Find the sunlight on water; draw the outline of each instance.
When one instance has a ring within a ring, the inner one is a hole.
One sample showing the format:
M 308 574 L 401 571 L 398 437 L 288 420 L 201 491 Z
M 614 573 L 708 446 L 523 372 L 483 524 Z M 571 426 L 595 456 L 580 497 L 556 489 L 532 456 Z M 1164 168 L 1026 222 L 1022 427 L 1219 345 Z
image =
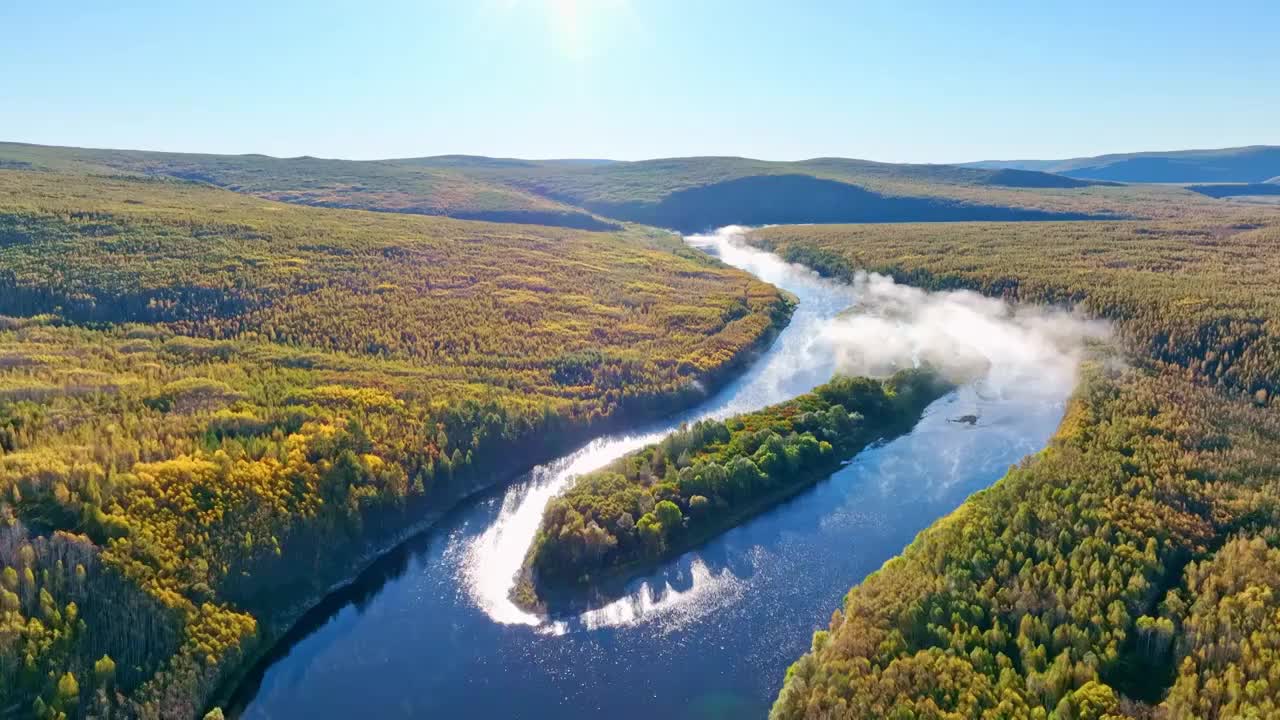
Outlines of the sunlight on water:
M 927 293 L 866 274 L 838 284 L 734 242 L 734 229 L 686 241 L 795 295 L 799 301 L 791 321 L 767 351 L 690 413 L 602 438 L 531 472 L 518 482 L 464 505 L 356 585 L 353 597 L 334 604 L 249 687 L 244 720 L 302 717 L 510 717 L 515 718 L 764 717 L 788 665 L 809 647 L 810 632 L 825 623 L 845 592 L 908 544 L 917 533 L 1004 474 L 1011 464 L 1043 447 L 1062 417 L 1083 340 L 1105 332 L 1067 314 L 1043 308 L 1017 308 L 968 293 Z M 522 612 L 507 599 L 547 503 L 582 474 L 660 438 L 684 422 L 748 411 L 791 398 L 827 381 L 835 371 L 876 372 L 926 361 L 965 370 L 986 369 L 931 405 L 910 433 L 865 450 L 831 476 L 792 499 L 613 589 L 604 605 L 550 620 Z
M 470 544 L 460 568 L 463 582 L 473 600 L 493 621 L 504 624 L 540 625 L 545 619 L 516 607 L 509 598 L 517 573 L 534 538 L 546 503 L 569 487 L 574 477 L 599 468 L 624 455 L 661 439 L 684 423 L 707 418 L 721 418 L 786 400 L 828 380 L 834 367 L 834 355 L 827 343 L 826 327 L 856 299 L 851 287 L 822 279 L 808 269 L 786 263 L 774 255 L 736 243 L 737 228 L 726 228 L 713 235 L 687 237 L 686 242 L 797 296 L 800 302 L 790 324 L 771 350 L 742 377 L 704 404 L 698 413 L 680 416 L 647 432 L 601 438 L 570 455 L 534 469 L 526 480 L 507 491 L 499 518 Z M 668 588 L 656 594 L 647 586 L 610 606 L 586 613 L 580 620 L 587 629 L 619 623 L 624 615 L 628 621 L 680 605 L 688 606 L 694 597 L 703 597 L 713 591 L 701 587 L 712 582 L 725 584 L 705 570 L 693 572 L 694 587 L 681 593 Z
M 746 373 L 690 413 L 633 433 L 602 438 L 555 462 L 535 468 L 524 481 L 506 491 L 499 517 L 468 545 L 458 572 L 472 602 L 497 624 L 542 626 L 546 619 L 517 608 L 508 597 L 548 502 L 571 485 L 574 478 L 659 439 L 685 423 L 707 418 L 722 418 L 787 400 L 828 380 L 836 368 L 848 373 L 883 377 L 902 367 L 930 364 L 962 385 L 944 401 L 958 409 L 956 415 L 982 416 L 982 428 L 990 435 L 1016 435 L 1018 428 L 999 428 L 1002 422 L 1016 422 L 1021 403 L 1058 403 L 1071 390 L 1085 341 L 1106 337 L 1107 327 L 1064 311 L 1033 307 L 1017 307 L 967 291 L 931 292 L 895 283 L 887 277 L 859 272 L 852 284 L 837 283 L 738 241 L 742 229 L 730 227 L 709 235 L 687 237 L 688 243 L 795 295 L 799 302 L 791 322 L 771 348 Z M 552 624 L 546 631 L 556 635 L 580 627 L 587 630 L 628 625 L 647 619 L 674 617 L 698 607 L 700 613 L 733 601 L 743 585 L 728 568 L 712 573 L 694 553 L 681 579 L 689 587 L 678 589 L 659 577 L 633 583 L 629 594 L 603 607 L 587 611 L 572 622 Z M 902 472 L 927 473 L 912 457 L 929 456 L 933 472 L 945 467 L 941 477 L 920 477 L 920 493 L 936 482 L 935 493 L 945 492 L 948 478 L 963 478 L 983 440 L 962 434 L 965 429 L 942 418 L 925 419 L 919 425 L 918 451 L 899 455 Z M 887 466 L 877 481 L 886 488 L 903 481 Z
M 662 433 L 599 439 L 575 453 L 556 462 L 535 468 L 530 475 L 530 481 L 515 488 L 504 497 L 502 510 L 497 521 L 471 543 L 463 567 L 466 584 L 475 602 L 497 623 L 537 625 L 543 621 L 538 616 L 524 611 L 512 603 L 508 596 L 514 584 L 514 579 L 533 540 L 545 506 L 554 497 L 568 487 L 572 478 L 603 466 L 617 457 L 661 439 Z
M 649 582 L 643 582 L 637 591 L 602 607 L 582 613 L 578 619 L 585 628 L 589 630 L 633 624 L 641 618 L 665 620 L 658 625 L 659 632 L 671 632 L 677 630 L 720 605 L 736 600 L 743 592 L 746 585 L 727 569 L 715 574 L 699 559 L 695 559 L 691 567 L 692 583 L 688 589 L 679 590 L 667 583 L 657 592 Z

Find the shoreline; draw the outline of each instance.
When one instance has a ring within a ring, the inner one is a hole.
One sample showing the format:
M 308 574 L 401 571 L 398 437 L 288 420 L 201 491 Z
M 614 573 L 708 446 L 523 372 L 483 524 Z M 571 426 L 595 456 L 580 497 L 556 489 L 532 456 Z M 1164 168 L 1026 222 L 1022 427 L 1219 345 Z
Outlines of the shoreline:
M 429 531 L 443 518 L 466 502 L 487 491 L 511 485 L 537 467 L 621 428 L 661 420 L 688 410 L 724 387 L 769 349 L 782 331 L 789 325 L 797 303 L 789 293 L 779 289 L 779 298 L 770 312 L 771 320 L 764 332 L 727 362 L 699 378 L 693 379 L 682 389 L 655 400 L 660 407 L 618 412 L 601 423 L 580 427 L 560 447 L 550 448 L 541 456 L 522 459 L 489 474 L 488 479 L 474 482 L 446 497 L 436 506 L 425 510 L 425 515 L 352 559 L 342 577 L 319 593 L 293 604 L 267 621 L 260 621 L 258 638 L 253 652 L 247 653 L 214 687 L 214 691 L 202 704 L 203 712 L 232 707 L 231 718 L 241 714 L 234 709 L 244 683 L 303 619 L 331 596 L 353 587 L 380 561 Z M 413 508 L 405 508 L 404 512 L 411 513 Z
M 919 423 L 931 405 L 956 390 L 955 384 L 943 383 L 937 387 L 942 390 L 909 415 L 855 441 L 848 452 L 824 465 L 799 474 L 796 480 L 757 497 L 743 505 L 693 530 L 678 536 L 678 541 L 659 555 L 649 558 L 639 558 L 623 564 L 604 569 L 591 576 L 585 584 L 538 586 L 527 554 L 516 584 L 510 594 L 510 600 L 523 610 L 536 613 L 545 619 L 553 619 L 598 604 L 605 604 L 621 597 L 625 585 L 659 567 L 664 563 L 700 547 L 716 537 L 787 502 L 830 477 L 869 448 L 889 442 L 911 432 Z

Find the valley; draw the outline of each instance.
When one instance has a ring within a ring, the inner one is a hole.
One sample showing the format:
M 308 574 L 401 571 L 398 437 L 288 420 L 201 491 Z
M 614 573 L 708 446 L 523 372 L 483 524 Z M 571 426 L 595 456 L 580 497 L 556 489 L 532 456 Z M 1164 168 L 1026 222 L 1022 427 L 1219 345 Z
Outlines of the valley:
M 765 714 L 788 664 L 809 646 L 804 628 L 830 613 L 830 602 L 853 580 L 874 570 L 919 530 L 998 478 L 1017 459 L 1042 447 L 1061 418 L 1071 381 L 1068 363 L 1043 362 L 1047 375 L 1031 360 L 1012 360 L 986 381 L 971 383 L 930 405 L 915 428 L 890 443 L 865 449 L 849 464 L 804 492 L 687 552 L 664 559 L 599 600 L 548 616 L 519 607 L 510 595 L 547 503 L 571 487 L 575 477 L 658 441 L 683 425 L 735 416 L 805 393 L 829 380 L 838 363 L 828 335 L 861 296 L 851 285 L 826 281 L 740 244 L 733 233 L 690 238 L 690 242 L 794 295 L 798 301 L 790 323 L 764 355 L 731 384 L 699 406 L 662 423 L 607 435 L 531 472 L 510 487 L 480 497 L 358 580 L 353 588 L 310 618 L 231 708 L 239 718 L 263 718 L 291 712 L 337 718 L 363 709 L 389 714 L 420 711 L 496 716 L 533 714 L 528 708 L 548 708 L 571 717 L 594 717 L 603 713 L 629 717 L 666 713 L 682 718 Z M 981 429 L 958 425 L 949 418 L 975 412 L 983 416 Z M 356 696 L 342 689 L 354 681 L 367 691 Z M 618 691 L 639 685 L 646 692 Z
M 0 3 L 0 517 L 0 720 L 1280 720 L 1280 123 L 1280 3 L 1001 3 L 700 0 L 329 0 L 307 3 L 218 2 Z
M 1274 398 L 1280 387 L 1275 284 L 1277 208 L 1218 199 L 1180 187 L 1080 181 L 1051 173 L 820 160 L 781 164 L 720 157 L 632 163 L 501 160 L 469 157 L 363 162 L 95 151 L 0 145 L 0 490 L 3 494 L 0 705 L 48 716 L 197 717 L 217 706 L 243 718 L 446 711 L 512 715 L 535 705 L 572 716 L 773 714 L 778 717 L 877 716 L 894 708 L 959 715 L 1105 712 L 1195 717 L 1267 710 L 1265 655 L 1279 625 L 1257 583 L 1273 566 L 1277 459 Z M 674 502 L 691 539 L 602 584 L 594 598 L 548 614 L 510 599 L 546 508 L 573 496 L 574 481 L 699 421 L 721 421 L 799 397 L 841 373 L 879 377 L 919 364 L 945 367 L 988 368 L 925 408 L 920 421 L 803 481 L 803 488 L 703 532 L 692 527 L 694 491 Z M 798 224 L 679 237 L 666 230 L 780 221 Z M 406 694 L 414 679 L 395 669 L 415 668 L 436 679 Z M 1249 639 L 1215 635 L 1224 623 L 1246 624 Z M 496 677 L 528 678 L 495 696 Z M 334 694 L 352 680 L 367 691 L 358 697 Z M 618 688 L 642 681 L 646 700 Z M 459 662 L 466 680 L 446 682 Z

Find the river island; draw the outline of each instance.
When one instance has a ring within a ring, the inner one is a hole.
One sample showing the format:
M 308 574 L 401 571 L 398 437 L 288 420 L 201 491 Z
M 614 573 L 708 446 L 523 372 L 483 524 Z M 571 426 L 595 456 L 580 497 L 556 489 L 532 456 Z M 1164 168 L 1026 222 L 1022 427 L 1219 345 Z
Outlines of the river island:
M 682 553 L 772 507 L 825 478 L 868 445 L 910 431 L 928 405 L 955 387 L 934 371 L 922 368 L 901 370 L 885 380 L 842 376 L 791 400 L 724 420 L 704 420 L 683 428 L 660 441 L 622 457 L 602 469 L 581 476 L 565 494 L 549 502 L 512 595 L 518 606 L 542 611 L 591 596 L 604 582 L 623 581 L 655 566 L 661 560 Z

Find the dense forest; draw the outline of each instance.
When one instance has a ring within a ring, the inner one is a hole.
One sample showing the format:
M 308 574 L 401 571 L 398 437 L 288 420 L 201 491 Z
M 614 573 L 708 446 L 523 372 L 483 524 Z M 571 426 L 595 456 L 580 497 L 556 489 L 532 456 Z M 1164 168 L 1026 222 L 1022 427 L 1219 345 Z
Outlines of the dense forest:
M 769 339 L 790 315 L 791 301 L 771 287 L 689 249 L 669 234 L 638 229 L 605 233 L 288 206 L 183 181 L 0 170 L 0 717 L 193 717 L 324 590 L 349 576 L 369 554 L 439 514 L 458 498 L 561 451 L 609 425 L 669 412 L 696 398 Z
M 1110 375 L 1098 369 L 1085 381 L 1053 443 L 919 536 L 904 552 L 851 591 L 827 629 L 814 634 L 812 650 L 791 667 L 772 714 L 777 718 L 1051 718 L 1083 720 L 1126 717 L 1207 718 L 1274 717 L 1278 710 L 1276 649 L 1280 642 L 1280 603 L 1275 594 L 1280 489 L 1280 420 L 1273 412 L 1225 398 L 1169 372 Z
M 748 239 L 832 275 L 852 278 L 864 268 L 930 288 L 968 287 L 1011 299 L 1076 305 L 1113 320 L 1132 358 L 1130 366 L 1102 365 L 1090 368 L 1052 444 L 919 536 L 905 552 L 854 588 L 788 675 L 773 711 L 774 717 L 953 718 L 1197 718 L 1274 717 L 1280 709 L 1277 649 L 1280 644 L 1280 604 L 1275 597 L 1280 511 L 1280 419 L 1273 404 L 1280 379 L 1280 304 L 1274 272 L 1280 226 L 1266 211 L 1240 208 L 1172 223 L 973 224 L 941 229 L 918 225 L 773 228 L 753 232 Z
M 570 490 L 549 503 L 526 562 L 526 576 L 515 592 L 517 601 L 529 607 L 546 603 L 549 591 L 583 587 L 603 575 L 612 575 L 689 547 L 731 527 L 824 478 L 871 442 L 909 430 L 929 403 L 941 396 L 951 385 L 930 370 L 902 370 L 883 382 L 861 377 L 838 377 L 812 391 L 780 404 L 720 421 L 706 419 L 669 435 L 660 442 L 624 456 L 607 467 L 578 478 Z

